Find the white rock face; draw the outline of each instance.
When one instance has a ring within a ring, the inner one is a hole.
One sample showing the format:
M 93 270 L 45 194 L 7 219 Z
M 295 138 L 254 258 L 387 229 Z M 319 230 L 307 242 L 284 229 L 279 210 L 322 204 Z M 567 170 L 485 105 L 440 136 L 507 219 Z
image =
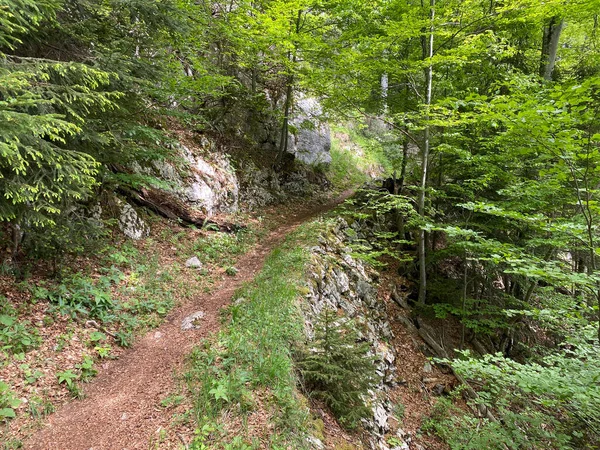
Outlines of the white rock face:
M 119 227 L 123 233 L 131 239 L 138 240 L 148 236 L 150 231 L 148 226 L 137 214 L 133 207 L 127 203 L 123 203 L 121 213 L 119 219 Z
M 365 329 L 362 338 L 370 344 L 371 354 L 376 356 L 376 371 L 381 380 L 378 386 L 369 394 L 373 416 L 364 423 L 371 435 L 371 448 L 381 450 L 390 450 L 384 437 L 390 428 L 388 420 L 392 413 L 392 405 L 387 396 L 388 388 L 394 384 L 396 376 L 396 355 L 394 349 L 387 343 L 393 336 L 387 317 L 385 304 L 378 301 L 372 272 L 358 259 L 353 258 L 348 243 L 349 225 L 341 218 L 336 225 L 326 231 L 319 240 L 319 246 L 311 249 L 312 257 L 309 272 L 309 281 L 306 301 L 302 303 L 305 319 L 305 333 L 309 341 L 314 338 L 314 324 L 323 309 L 327 307 L 343 311 L 344 317 L 353 319 Z
M 209 216 L 219 212 L 234 212 L 238 210 L 239 186 L 235 171 L 225 155 L 217 153 L 211 154 L 211 160 L 209 161 L 196 154 L 186 147 L 182 147 L 182 153 L 190 168 L 190 176 L 183 184 L 183 196 L 186 201 L 201 209 Z
M 169 187 L 162 188 L 192 207 L 200 210 L 209 217 L 220 212 L 228 213 L 238 211 L 239 185 L 235 171 L 226 155 L 215 150 L 213 144 L 204 137 L 201 149 L 191 149 L 178 143 L 175 148 L 180 157 L 182 164 L 178 166 L 173 162 L 165 161 L 154 161 L 151 167 L 142 167 L 137 163 L 132 165 L 132 169 L 137 172 L 156 177 L 165 182 Z
M 316 98 L 299 96 L 296 100 L 294 115 L 289 123 L 296 129 L 295 133 L 290 135 L 288 151 L 295 155 L 296 159 L 310 165 L 327 164 L 331 163 L 331 157 L 330 153 L 331 145 L 331 134 L 329 126 L 322 119 L 322 107 Z

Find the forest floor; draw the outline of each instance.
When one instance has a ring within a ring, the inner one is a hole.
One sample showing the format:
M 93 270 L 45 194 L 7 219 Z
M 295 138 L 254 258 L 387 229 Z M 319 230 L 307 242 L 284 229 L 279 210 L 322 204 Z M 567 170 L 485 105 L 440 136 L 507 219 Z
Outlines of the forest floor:
M 228 304 L 237 289 L 250 280 L 259 272 L 267 256 L 291 231 L 304 222 L 333 208 L 350 196 L 351 191 L 346 191 L 337 198 L 322 204 L 307 203 L 293 207 L 280 208 L 273 219 L 276 225 L 258 244 L 236 261 L 235 265 L 239 271 L 234 277 L 224 277 L 221 283 L 208 293 L 200 295 L 178 306 L 170 312 L 163 324 L 137 340 L 131 348 L 123 352 L 118 360 L 110 361 L 101 366 L 97 377 L 83 388 L 83 399 L 68 402 L 48 417 L 43 428 L 24 441 L 23 449 L 136 449 L 147 448 L 154 435 L 169 426 L 173 415 L 160 406 L 167 395 L 176 390 L 174 374 L 182 370 L 186 357 L 194 346 L 219 328 L 221 309 Z M 200 324 L 200 328 L 184 331 L 181 326 L 183 318 L 201 310 L 204 314 Z

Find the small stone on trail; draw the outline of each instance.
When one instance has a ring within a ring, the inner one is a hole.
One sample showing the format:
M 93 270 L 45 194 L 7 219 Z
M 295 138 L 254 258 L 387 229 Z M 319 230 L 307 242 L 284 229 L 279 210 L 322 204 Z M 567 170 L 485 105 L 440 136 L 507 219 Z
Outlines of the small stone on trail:
M 225 271 L 227 275 L 231 276 L 235 276 L 239 271 L 237 268 L 232 266 L 233 267 L 228 267 Z
M 121 417 L 121 421 L 124 421 L 128 419 L 128 415 L 127 413 L 123 413 Z
M 162 333 L 157 331 L 157 332 L 154 333 L 154 339 L 158 340 L 159 339 L 162 337 Z
M 425 373 L 432 373 L 433 369 L 431 364 L 428 362 L 426 362 L 424 366 L 423 371 Z
M 202 262 L 200 261 L 198 257 L 194 256 L 186 261 L 185 266 L 188 268 L 201 269 L 203 266 Z
M 199 329 L 200 327 L 201 326 L 197 323 L 199 320 L 204 318 L 205 314 L 203 311 L 199 311 L 187 317 L 182 321 L 181 330 Z

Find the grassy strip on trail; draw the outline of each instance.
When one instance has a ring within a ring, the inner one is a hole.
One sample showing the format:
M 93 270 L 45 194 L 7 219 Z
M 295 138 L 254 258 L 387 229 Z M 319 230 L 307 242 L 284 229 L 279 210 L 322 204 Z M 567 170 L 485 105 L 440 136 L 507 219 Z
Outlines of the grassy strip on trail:
M 251 449 L 266 445 L 271 449 L 306 448 L 305 433 L 309 419 L 309 411 L 305 401 L 296 391 L 297 382 L 292 357 L 293 349 L 303 340 L 303 322 L 297 300 L 302 291 L 302 281 L 309 255 L 306 245 L 315 241 L 323 223 L 313 222 L 302 226 L 288 237 L 285 242 L 273 251 L 260 274 L 237 293 L 236 299 L 228 311 L 227 321 L 220 332 L 193 351 L 185 378 L 193 397 L 194 405 L 193 411 L 197 424 L 196 437 L 190 449 L 222 448 Z

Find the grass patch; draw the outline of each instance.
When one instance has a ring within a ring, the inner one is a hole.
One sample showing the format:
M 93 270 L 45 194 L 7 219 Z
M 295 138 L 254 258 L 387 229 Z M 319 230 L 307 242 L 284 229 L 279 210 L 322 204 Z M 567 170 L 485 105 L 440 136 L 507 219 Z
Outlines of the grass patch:
M 236 302 L 229 308 L 227 320 L 221 331 L 191 353 L 189 368 L 184 376 L 194 400 L 193 414 L 197 424 L 196 438 L 190 449 L 217 448 L 256 448 L 259 443 L 273 449 L 306 448 L 305 436 L 309 412 L 305 402 L 296 389 L 297 382 L 292 355 L 294 349 L 303 341 L 303 322 L 297 300 L 301 292 L 301 285 L 310 254 L 303 246 L 315 241 L 322 224 L 314 222 L 302 226 L 269 256 L 262 271 L 253 282 L 248 284 L 238 292 Z M 237 419 L 238 425 L 231 427 Z
M 330 151 L 332 159 L 327 171 L 327 176 L 335 187 L 342 190 L 365 183 L 375 177 L 392 172 L 392 167 L 386 155 L 384 145 L 373 137 L 367 137 L 359 129 L 337 125 L 333 127 L 332 145 Z

